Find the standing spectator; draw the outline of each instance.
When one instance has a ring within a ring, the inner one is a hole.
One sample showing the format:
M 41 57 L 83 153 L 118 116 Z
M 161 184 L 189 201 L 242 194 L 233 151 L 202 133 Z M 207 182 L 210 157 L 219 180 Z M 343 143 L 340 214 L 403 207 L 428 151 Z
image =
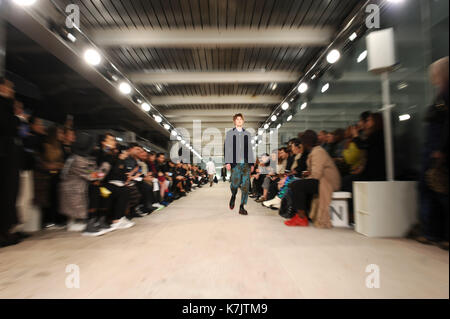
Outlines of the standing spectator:
M 221 177 L 224 183 L 225 181 L 226 183 L 227 174 L 227 170 L 225 165 L 224 165 L 221 170 Z
M 448 250 L 449 246 L 449 221 L 448 174 L 448 132 L 449 82 L 449 58 L 447 57 L 433 63 L 430 68 L 430 78 L 431 82 L 438 90 L 434 103 L 429 107 L 425 119 L 426 123 L 425 140 L 422 163 L 422 169 L 419 186 L 420 188 L 420 218 L 422 225 L 422 230 L 423 236 L 419 237 L 418 241 L 425 244 L 435 244 L 443 249 Z
M 216 168 L 214 163 L 212 159 L 213 158 L 209 158 L 209 160 L 207 164 L 206 163 L 206 168 L 208 175 L 209 179 L 210 187 L 212 187 L 214 182 L 214 177 L 216 173 Z
M 48 134 L 44 141 L 42 148 L 38 155 L 37 163 L 34 175 L 34 201 L 35 205 L 41 208 L 42 214 L 42 222 L 44 228 L 49 228 L 57 226 L 62 228 L 65 218 L 59 214 L 58 193 L 59 174 L 64 165 L 62 146 L 58 139 L 58 130 L 56 126 L 53 126 L 48 129 Z
M 95 160 L 88 158 L 94 146 L 94 139 L 89 135 L 85 133 L 78 134 L 76 143 L 73 146 L 73 154 L 69 156 L 61 173 L 61 181 L 59 186 L 60 196 L 60 212 L 68 217 L 67 230 L 78 232 L 85 230 L 86 226 L 84 222 L 88 219 L 88 208 L 89 204 L 88 195 L 88 190 L 90 182 L 96 180 L 100 177 L 98 173 Z M 95 222 L 93 219 L 89 219 L 91 224 Z M 88 225 L 91 227 L 94 225 Z
M 16 207 L 16 201 L 18 193 L 19 185 L 20 153 L 20 146 L 18 143 L 18 128 L 19 120 L 15 117 L 14 110 L 14 103 L 15 93 L 13 83 L 5 79 L 0 78 L 0 206 L 0 247 L 14 245 L 20 242 L 18 236 L 11 233 L 12 227 L 18 223 Z

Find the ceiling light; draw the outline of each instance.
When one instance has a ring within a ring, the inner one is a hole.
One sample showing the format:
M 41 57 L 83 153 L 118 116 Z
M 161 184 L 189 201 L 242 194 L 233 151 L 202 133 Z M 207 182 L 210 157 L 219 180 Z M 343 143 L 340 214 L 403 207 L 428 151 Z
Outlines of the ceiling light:
M 327 60 L 330 64 L 334 64 L 335 63 L 340 59 L 341 55 L 339 51 L 335 49 L 331 51 L 330 51 L 328 55 L 327 56 Z
M 120 142 L 124 141 L 123 140 L 122 138 L 118 137 L 115 139 Z
M 290 122 L 292 120 L 293 116 L 291 115 L 287 118 L 287 122 Z
M 306 102 L 301 105 L 301 110 L 303 110 L 307 108 L 308 103 Z
M 330 85 L 331 84 L 327 83 L 322 87 L 321 92 L 324 93 L 329 90 Z
M 351 40 L 349 41 L 354 41 L 357 37 L 358 36 L 356 32 L 355 32 L 351 34 L 349 38 Z
M 178 134 L 174 129 L 171 134 L 173 135 L 171 136 L 177 136 Z
M 76 42 L 77 39 L 76 38 L 73 34 L 69 33 L 68 32 L 67 37 L 71 42 Z
M 145 102 L 141 104 L 141 107 L 144 112 L 149 112 L 151 108 L 149 104 Z
M 182 139 L 179 135 L 177 138 L 178 141 L 181 141 Z
M 281 122 L 279 125 L 278 123 L 277 129 L 280 129 L 282 125 Z
M 398 84 L 398 87 L 397 85 L 398 90 L 401 90 L 405 89 L 409 86 L 408 83 L 404 82 L 402 82 Z
M 357 59 L 357 63 L 361 63 L 363 61 L 367 58 L 367 54 L 368 54 L 367 50 L 366 50 L 362 52 Z
M 167 130 L 170 130 L 170 125 L 168 124 L 164 124 L 164 128 Z
M 317 75 L 315 74 L 310 78 L 313 80 L 317 78 Z
M 272 90 L 276 90 L 277 86 L 277 85 L 275 82 L 272 86 Z
M 408 114 L 403 114 L 405 115 L 400 115 L 399 118 L 400 121 L 407 121 L 411 119 L 411 116 Z
M 272 122 L 275 122 L 277 120 L 277 116 L 275 115 L 274 114 L 271 118 Z
M 96 50 L 92 49 L 89 49 L 85 51 L 84 56 L 85 61 L 89 64 L 94 66 L 99 65 L 102 59 L 100 55 Z
M 288 110 L 290 106 L 289 103 L 286 102 L 282 104 L 282 108 L 284 111 Z
M 264 127 L 265 131 L 266 130 L 270 127 L 269 124 L 265 124 Z
M 301 83 L 298 88 L 298 92 L 302 94 L 306 92 L 308 89 L 308 84 L 306 83 Z
M 14 0 L 14 4 L 15 3 L 22 6 L 29 6 L 35 3 L 37 1 L 35 0 Z
M 132 89 L 130 85 L 126 82 L 123 82 L 119 85 L 119 89 L 121 93 L 126 95 L 131 93 Z
M 156 122 L 161 123 L 162 122 L 162 118 L 160 116 L 156 115 L 155 114 L 154 118 Z

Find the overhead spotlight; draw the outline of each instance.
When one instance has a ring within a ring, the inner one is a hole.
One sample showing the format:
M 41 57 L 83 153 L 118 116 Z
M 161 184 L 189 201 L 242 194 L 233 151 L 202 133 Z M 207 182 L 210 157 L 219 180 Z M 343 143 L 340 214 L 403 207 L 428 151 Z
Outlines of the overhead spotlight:
M 302 94 L 306 92 L 308 89 L 308 84 L 306 83 L 301 83 L 298 88 L 298 92 Z
M 270 134 L 271 136 L 274 132 L 272 129 L 270 132 Z
M 277 120 L 277 116 L 275 115 L 274 114 L 271 118 L 271 121 L 274 122 Z
M 301 106 L 301 110 L 303 110 L 307 108 L 308 103 L 306 102 L 304 102 Z
M 15 3 L 22 6 L 28 6 L 32 5 L 37 1 L 35 0 L 14 0 L 14 4 Z
M 266 130 L 270 127 L 269 124 L 265 124 L 264 127 L 265 131 Z
M 141 104 L 141 107 L 144 112 L 149 112 L 151 108 L 151 106 L 147 103 L 145 102 Z
M 322 87 L 321 92 L 321 93 L 325 93 L 329 89 L 330 85 L 331 84 L 327 83 Z
M 282 125 L 281 122 L 279 125 L 278 123 L 277 129 L 280 129 Z
M 181 141 L 182 139 L 179 135 L 177 138 L 178 141 Z
M 162 92 L 163 87 L 161 86 L 163 85 L 157 84 L 155 86 L 158 92 Z
M 262 136 L 264 134 L 264 130 L 260 129 L 258 133 L 259 136 Z
M 403 114 L 405 115 L 400 115 L 399 118 L 400 121 L 407 121 L 411 119 L 411 116 L 408 114 Z
M 181 143 L 183 145 L 187 144 L 186 143 L 186 141 L 182 140 Z
M 335 49 L 331 51 L 330 51 L 327 56 L 327 60 L 330 64 L 334 64 L 335 63 L 340 59 L 341 55 L 339 51 Z
M 252 139 L 251 144 L 253 144 L 254 146 L 255 142 L 254 139 L 253 141 Z
M 292 120 L 293 116 L 291 115 L 287 118 L 287 122 L 290 122 Z
M 313 80 L 315 80 L 317 77 L 317 75 L 315 74 L 310 78 Z
M 156 115 L 155 114 L 154 118 L 157 123 L 161 123 L 162 122 L 162 118 L 160 116 Z
M 286 102 L 282 104 L 282 108 L 284 111 L 288 110 L 290 106 L 288 102 Z
M 171 136 L 177 136 L 178 134 L 174 129 L 171 134 L 173 135 Z
M 167 130 L 170 130 L 170 125 L 168 124 L 164 124 L 164 128 Z
M 272 89 L 273 91 L 276 90 L 277 86 L 277 83 L 275 83 L 272 85 Z
M 121 93 L 127 95 L 131 93 L 132 89 L 130 85 L 126 82 L 122 82 L 119 86 L 119 89 Z
M 367 58 L 368 52 L 367 50 L 366 50 L 362 52 L 357 59 L 357 63 L 361 63 L 363 61 Z
M 123 140 L 122 138 L 118 137 L 115 139 L 120 142 L 124 141 Z
M 100 64 L 102 60 L 102 59 L 99 53 L 94 49 L 87 49 L 84 54 L 84 58 L 87 63 L 91 65 L 96 66 Z
M 351 34 L 349 38 L 349 40 L 353 42 L 355 39 L 356 41 L 357 36 L 358 36 L 356 32 L 355 32 Z
M 115 75 L 113 75 L 111 76 L 112 80 L 117 81 L 120 79 Z

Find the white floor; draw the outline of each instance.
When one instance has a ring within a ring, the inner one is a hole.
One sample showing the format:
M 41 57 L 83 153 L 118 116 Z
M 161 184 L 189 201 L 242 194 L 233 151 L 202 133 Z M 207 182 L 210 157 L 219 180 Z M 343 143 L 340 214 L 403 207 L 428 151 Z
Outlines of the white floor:
M 84 238 L 77 234 L 70 234 L 63 231 L 47 231 L 33 237 L 17 246 L 0 249 L 0 298 L 242 298 L 449 298 L 449 253 L 434 247 L 423 246 L 410 240 L 366 238 L 350 230 L 339 229 L 325 230 L 286 227 L 280 217 L 251 200 L 248 206 L 250 216 L 241 216 L 228 210 L 229 184 L 220 183 L 211 189 L 205 187 L 178 201 L 165 210 L 139 220 L 134 228 L 111 233 L 99 238 Z M 366 288 L 366 267 L 372 264 L 378 265 L 380 272 L 380 289 Z M 66 273 L 66 266 L 78 265 L 80 272 L 80 288 L 66 288 L 66 279 L 74 273 Z

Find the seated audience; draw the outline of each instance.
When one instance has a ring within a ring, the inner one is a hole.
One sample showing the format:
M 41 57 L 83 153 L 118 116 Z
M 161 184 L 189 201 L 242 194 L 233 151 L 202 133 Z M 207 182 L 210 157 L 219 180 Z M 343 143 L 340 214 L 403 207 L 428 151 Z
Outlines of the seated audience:
M 307 170 L 302 173 L 303 179 L 293 181 L 289 186 L 292 196 L 293 208 L 296 213 L 294 217 L 290 220 L 284 223 L 288 226 L 308 226 L 309 222 L 306 213 L 309 207 L 308 196 L 319 195 L 319 211 L 314 223 L 317 228 L 331 228 L 331 224 L 329 212 L 329 206 L 331 202 L 333 192 L 338 190 L 340 186 L 341 178 L 334 162 L 325 150 L 320 146 L 318 146 L 318 139 L 315 132 L 307 130 L 302 138 L 302 144 L 305 151 L 309 153 L 307 160 Z

